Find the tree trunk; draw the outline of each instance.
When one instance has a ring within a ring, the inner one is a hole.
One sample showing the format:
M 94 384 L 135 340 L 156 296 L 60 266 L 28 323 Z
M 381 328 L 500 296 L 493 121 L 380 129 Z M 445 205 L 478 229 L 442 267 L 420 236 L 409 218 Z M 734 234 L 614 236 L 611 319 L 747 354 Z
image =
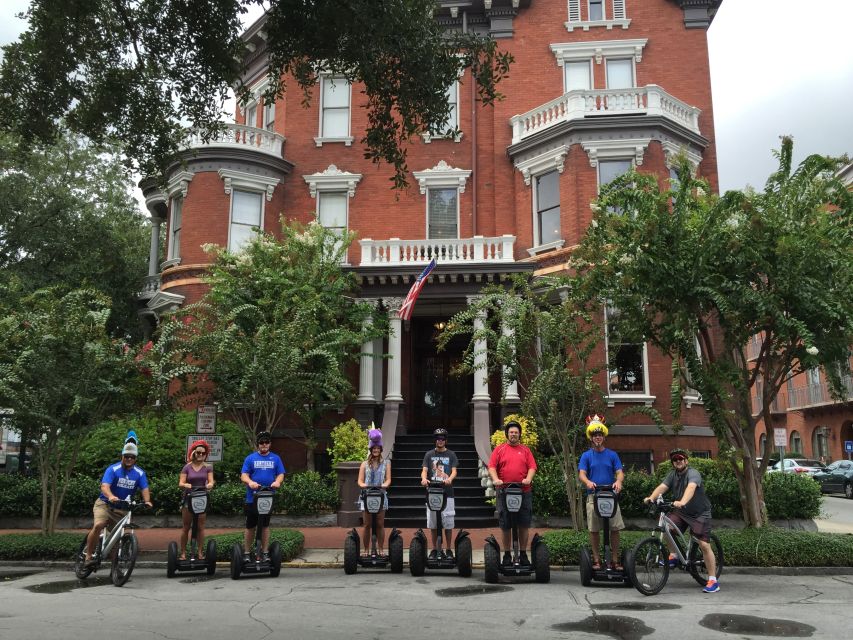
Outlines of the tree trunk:
M 735 475 L 739 484 L 741 505 L 744 521 L 748 527 L 761 527 L 768 524 L 768 516 L 764 499 L 762 479 L 755 461 L 745 454 L 742 458 L 742 469 L 738 464 L 733 464 Z
M 314 453 L 317 443 L 315 439 L 306 437 L 305 443 L 306 449 L 306 469 L 310 471 L 316 471 Z

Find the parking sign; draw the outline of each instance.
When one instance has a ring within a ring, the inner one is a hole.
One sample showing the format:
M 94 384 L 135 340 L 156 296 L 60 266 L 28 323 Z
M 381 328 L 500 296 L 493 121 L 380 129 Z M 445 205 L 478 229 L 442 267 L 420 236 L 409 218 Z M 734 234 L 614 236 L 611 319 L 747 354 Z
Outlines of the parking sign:
M 784 428 L 775 427 L 774 430 L 774 445 L 778 447 L 785 447 L 787 443 L 787 430 Z

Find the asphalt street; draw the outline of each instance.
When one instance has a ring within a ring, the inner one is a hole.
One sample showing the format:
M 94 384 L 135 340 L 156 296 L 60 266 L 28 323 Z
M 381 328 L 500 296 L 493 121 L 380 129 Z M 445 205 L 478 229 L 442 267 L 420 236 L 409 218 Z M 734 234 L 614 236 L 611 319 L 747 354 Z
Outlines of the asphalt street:
M 853 573 L 813 575 L 723 574 L 720 593 L 705 595 L 688 575 L 675 572 L 659 596 L 645 597 L 632 588 L 604 586 L 581 587 L 577 571 L 553 571 L 549 585 L 525 580 L 485 585 L 481 569 L 467 580 L 454 575 L 430 575 L 416 579 L 407 574 L 359 572 L 348 577 L 339 569 L 284 568 L 279 578 L 257 577 L 232 581 L 222 564 L 213 579 L 185 575 L 169 580 L 162 568 L 137 568 L 124 588 L 113 587 L 105 570 L 83 582 L 75 579 L 71 570 L 7 566 L 0 568 L 0 638 L 19 640 L 64 640 L 77 637 L 95 640 L 99 638 L 193 640 L 288 638 L 351 639 L 363 638 L 492 640 L 504 638 L 680 638 L 848 637 L 853 620 Z

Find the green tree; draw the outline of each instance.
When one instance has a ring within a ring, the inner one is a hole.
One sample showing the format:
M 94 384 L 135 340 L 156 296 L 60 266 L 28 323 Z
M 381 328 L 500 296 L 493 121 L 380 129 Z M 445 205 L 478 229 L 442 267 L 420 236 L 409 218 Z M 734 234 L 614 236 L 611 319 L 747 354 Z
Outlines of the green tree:
M 110 415 L 132 412 L 136 409 L 137 389 L 141 379 L 132 353 L 125 343 L 110 337 L 106 328 L 110 309 L 107 297 L 94 290 L 77 290 L 66 293 L 53 289 L 43 289 L 16 300 L 13 306 L 5 304 L 0 321 L 0 405 L 13 411 L 12 426 L 31 435 L 41 482 L 42 498 L 42 532 L 53 533 L 71 475 L 74 470 L 82 442 L 95 426 Z
M 853 338 L 853 252 L 851 238 L 852 197 L 834 174 L 842 165 L 835 159 L 812 155 L 792 170 L 792 139 L 783 137 L 778 170 L 770 176 L 763 192 L 729 192 L 720 198 L 710 194 L 707 182 L 693 177 L 688 164 L 683 160 L 671 190 L 661 189 L 656 176 L 631 172 L 603 189 L 595 208 L 598 212 L 578 254 L 577 266 L 587 273 L 592 290 L 618 308 L 622 328 L 641 336 L 673 358 L 672 420 L 678 422 L 685 389 L 698 390 L 720 445 L 721 456 L 729 459 L 738 480 L 744 519 L 749 526 L 761 526 L 767 518 L 761 483 L 767 456 L 759 469 L 754 463 L 758 418 L 770 437 L 775 419 L 770 408 L 782 385 L 791 377 L 818 366 L 824 370 L 836 396 L 843 393 L 842 376 L 849 373 L 849 351 Z M 747 355 L 747 345 L 754 338 L 760 346 L 755 354 Z M 753 414 L 752 396 L 758 396 L 758 415 Z
M 115 158 L 115 146 L 97 147 L 68 135 L 59 136 L 53 145 L 34 150 L 14 136 L 0 133 L 0 282 L 19 281 L 16 289 L 25 295 L 45 287 L 55 287 L 65 292 L 80 288 L 95 288 L 109 297 L 112 311 L 108 321 L 108 332 L 117 336 L 140 334 L 134 295 L 147 271 L 150 229 L 131 194 L 133 186 L 126 172 Z
M 211 135 L 221 124 L 223 104 L 233 86 L 241 97 L 248 93 L 242 82 L 247 44 L 242 38 L 242 17 L 252 5 L 265 5 L 270 87 L 266 97 L 281 96 L 285 89 L 282 79 L 288 73 L 305 92 L 317 82 L 317 60 L 329 71 L 364 84 L 368 124 L 364 140 L 367 157 L 394 165 L 397 185 L 405 184 L 405 141 L 416 134 L 447 123 L 450 111 L 444 94 L 463 68 L 470 67 L 476 79 L 478 95 L 485 104 L 499 97 L 495 86 L 506 73 L 512 57 L 497 50 L 495 41 L 470 34 L 445 32 L 432 17 L 436 0 L 313 0 L 209 0 L 203 3 L 174 0 L 126 0 L 111 2 L 33 0 L 25 16 L 31 25 L 18 41 L 5 47 L 0 79 L 0 122 L 30 137 L 49 140 L 56 136 L 57 121 L 65 118 L 69 126 L 96 141 L 114 135 L 125 143 L 129 156 L 140 163 L 143 174 L 158 175 L 186 138 L 185 122 Z
M 602 407 L 602 393 L 594 377 L 601 370 L 594 362 L 594 351 L 600 342 L 601 332 L 590 314 L 595 305 L 585 299 L 575 280 L 567 277 L 544 277 L 531 282 L 524 276 L 516 276 L 508 287 L 493 285 L 486 287 L 476 301 L 451 319 L 438 340 L 441 349 L 458 335 L 470 336 L 459 373 L 470 373 L 482 368 L 477 357 L 476 343 L 485 339 L 487 347 L 486 370 L 501 377 L 503 399 L 509 385 L 516 379 L 523 399 L 522 412 L 533 418 L 549 446 L 559 459 L 574 528 L 582 528 L 585 516 L 584 497 L 577 480 L 579 458 L 585 447 L 585 417 Z M 485 319 L 481 327 L 477 327 L 478 318 Z
M 301 425 L 308 452 L 307 465 L 312 471 L 318 421 L 327 410 L 343 405 L 352 392 L 346 369 L 359 358 L 362 343 L 386 333 L 380 317 L 375 323 L 364 323 L 374 308 L 356 301 L 357 285 L 354 274 L 340 268 L 352 236 L 343 237 L 315 223 L 304 226 L 297 223 L 284 223 L 280 240 L 269 234 L 258 235 L 237 255 L 215 246 L 210 248 L 215 257 L 207 282 L 211 289 L 202 301 L 184 308 L 160 327 L 158 341 L 149 353 L 155 378 L 179 403 L 201 394 L 217 400 L 224 412 L 243 428 L 248 445 L 253 448 L 257 431 L 275 428 L 295 416 Z M 173 381 L 182 383 L 177 393 Z

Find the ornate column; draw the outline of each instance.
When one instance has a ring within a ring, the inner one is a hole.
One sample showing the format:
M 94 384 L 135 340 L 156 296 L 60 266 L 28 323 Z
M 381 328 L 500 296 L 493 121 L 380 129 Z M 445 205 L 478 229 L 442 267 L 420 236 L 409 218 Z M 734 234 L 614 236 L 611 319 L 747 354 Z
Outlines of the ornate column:
M 360 371 L 358 401 L 375 402 L 374 377 L 374 341 L 371 339 L 362 344 L 361 348 Z M 373 325 L 373 318 L 371 314 L 363 321 L 363 326 L 366 331 Z M 379 299 L 360 299 L 359 302 L 370 304 L 375 309 L 378 305 Z
M 520 397 L 518 393 L 518 384 L 516 379 L 514 379 L 507 387 L 504 400 L 508 403 L 516 404 L 520 402 Z M 502 331 L 504 336 L 510 337 L 514 334 L 512 329 L 506 322 L 502 326 Z M 504 376 L 506 376 L 507 367 L 504 367 Z
M 487 342 L 481 339 L 475 342 L 474 359 L 475 364 L 474 379 L 474 392 L 472 398 L 472 427 L 477 455 L 483 463 L 487 463 L 491 452 L 490 437 L 491 433 L 490 416 L 490 397 L 488 391 L 487 350 Z M 482 314 L 475 318 L 474 327 L 476 332 L 484 328 L 486 317 Z M 477 300 L 479 296 L 469 296 L 467 300 L 469 305 Z
M 152 227 L 149 257 L 148 276 L 153 277 L 157 275 L 159 271 L 159 248 L 160 226 L 163 221 L 161 218 L 152 216 L 151 217 L 151 223 Z
M 479 400 L 490 401 L 488 389 L 488 380 L 489 376 L 487 368 L 487 343 L 485 339 L 479 339 L 475 341 L 474 354 L 474 392 L 471 400 Z M 484 329 L 486 317 L 484 311 L 474 319 L 474 326 L 475 332 Z M 479 298 L 476 296 L 468 296 L 468 303 L 470 304 Z
M 402 402 L 403 398 L 401 394 L 402 341 L 402 321 L 399 317 L 398 313 L 403 302 L 403 298 L 385 298 L 383 300 L 387 308 L 389 320 L 389 344 L 388 349 L 389 353 L 388 362 L 387 387 L 385 401 Z

